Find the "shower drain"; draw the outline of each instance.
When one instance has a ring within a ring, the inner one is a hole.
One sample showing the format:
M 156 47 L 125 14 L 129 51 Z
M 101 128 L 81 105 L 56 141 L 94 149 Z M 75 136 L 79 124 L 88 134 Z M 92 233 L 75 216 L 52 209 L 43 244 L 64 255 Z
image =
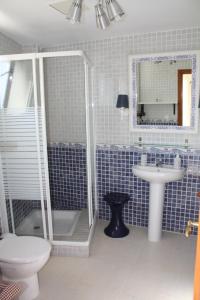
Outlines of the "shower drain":
M 37 225 L 32 228 L 35 230 L 40 229 L 40 226 L 37 226 Z

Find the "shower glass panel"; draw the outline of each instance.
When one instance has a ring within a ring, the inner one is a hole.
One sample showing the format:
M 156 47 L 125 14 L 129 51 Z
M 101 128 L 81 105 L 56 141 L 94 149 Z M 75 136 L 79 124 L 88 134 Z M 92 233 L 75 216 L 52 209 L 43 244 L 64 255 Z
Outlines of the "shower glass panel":
M 87 125 L 86 118 L 91 113 L 86 108 L 86 95 L 87 81 L 85 76 L 86 72 L 86 66 L 82 56 L 62 56 L 60 57 L 45 57 L 43 60 L 45 105 L 46 109 L 47 138 L 48 144 L 48 153 L 49 173 L 52 215 L 53 237 L 53 241 L 74 241 L 78 242 L 87 241 L 89 236 L 92 205 L 89 200 L 91 186 L 88 185 L 88 176 L 92 176 L 88 172 L 88 163 L 91 154 L 87 151 L 89 146 L 88 139 L 90 133 L 86 129 Z
M 42 218 L 42 207 L 44 215 L 44 205 L 45 193 L 44 188 L 45 184 L 44 179 L 43 146 L 41 143 L 41 118 L 40 105 L 38 105 L 38 95 L 36 77 L 38 69 L 35 59 L 21 59 L 8 61 L 0 60 L 0 84 L 1 88 L 0 95 L 0 177 L 1 191 L 0 195 L 1 209 L 8 217 L 3 219 L 4 228 L 4 232 L 9 231 L 21 235 L 32 235 L 46 237 L 46 229 L 45 218 Z

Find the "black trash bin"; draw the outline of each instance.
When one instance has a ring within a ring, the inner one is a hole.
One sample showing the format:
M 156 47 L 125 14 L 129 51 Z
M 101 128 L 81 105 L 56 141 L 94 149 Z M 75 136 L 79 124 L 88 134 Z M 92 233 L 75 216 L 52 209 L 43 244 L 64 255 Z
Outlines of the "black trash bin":
M 129 195 L 125 193 L 112 192 L 106 194 L 103 199 L 105 200 L 110 207 L 112 215 L 111 220 L 108 226 L 105 228 L 104 233 L 108 236 L 114 238 L 119 238 L 127 236 L 129 234 L 129 230 L 125 225 L 122 218 L 122 212 L 124 204 L 125 203 L 129 201 L 130 199 Z

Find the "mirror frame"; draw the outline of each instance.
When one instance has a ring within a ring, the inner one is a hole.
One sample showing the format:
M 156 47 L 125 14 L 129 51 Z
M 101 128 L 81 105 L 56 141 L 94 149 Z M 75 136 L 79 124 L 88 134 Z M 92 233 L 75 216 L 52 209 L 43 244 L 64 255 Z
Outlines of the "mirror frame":
M 179 52 L 174 52 L 149 54 L 137 55 L 129 55 L 129 100 L 130 102 L 129 109 L 130 131 L 145 132 L 149 131 L 158 133 L 158 132 L 181 133 L 197 133 L 198 129 L 199 109 L 199 101 L 200 103 L 199 94 L 199 81 L 200 59 L 200 51 L 183 51 Z M 192 59 L 192 106 L 191 125 L 190 127 L 186 126 L 162 125 L 137 125 L 137 105 L 138 101 L 137 88 L 137 74 L 136 70 L 137 68 L 137 64 L 146 61 L 157 61 L 164 60 L 162 61 L 173 60 L 187 60 Z

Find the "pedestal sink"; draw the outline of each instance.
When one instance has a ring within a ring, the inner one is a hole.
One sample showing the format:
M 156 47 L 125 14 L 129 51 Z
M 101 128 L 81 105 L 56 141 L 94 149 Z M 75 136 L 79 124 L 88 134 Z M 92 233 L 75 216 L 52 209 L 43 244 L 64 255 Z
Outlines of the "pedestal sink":
M 162 229 L 163 207 L 164 200 L 165 184 L 168 182 L 176 181 L 182 179 L 186 171 L 183 168 L 179 169 L 174 169 L 174 167 L 169 165 L 163 165 L 160 167 L 149 165 L 143 166 L 139 165 L 135 165 L 132 169 L 134 175 L 140 178 L 149 182 L 150 184 L 150 189 L 149 210 L 148 233 L 148 241 L 156 242 L 160 240 L 162 235 Z

